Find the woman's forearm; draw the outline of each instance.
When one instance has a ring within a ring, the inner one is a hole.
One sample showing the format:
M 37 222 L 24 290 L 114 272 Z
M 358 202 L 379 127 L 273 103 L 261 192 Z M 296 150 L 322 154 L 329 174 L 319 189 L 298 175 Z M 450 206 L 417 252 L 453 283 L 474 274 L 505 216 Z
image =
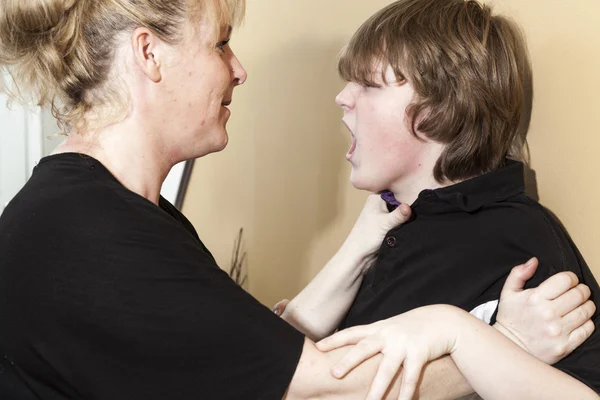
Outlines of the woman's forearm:
M 457 366 L 475 391 L 485 399 L 564 399 L 569 398 L 582 400 L 587 399 L 598 400 L 598 395 L 586 385 L 565 373 L 538 360 L 524 351 L 495 329 L 481 322 L 462 310 L 454 309 L 457 318 L 452 321 L 449 329 L 457 329 L 457 340 L 451 355 Z
M 298 329 L 314 341 L 320 340 L 333 332 L 337 327 L 349 309 L 362 281 L 363 274 L 373 258 L 373 255 L 366 255 L 357 250 L 358 246 L 346 242 L 318 274 L 287 306 L 281 317 Z
M 392 229 L 407 221 L 411 215 L 411 209 L 405 203 L 389 213 L 385 201 L 377 194 L 371 194 L 367 200 L 364 207 L 355 224 L 341 248 L 336 254 L 302 292 L 291 301 L 281 317 L 314 340 L 319 340 L 330 334 L 335 330 L 350 307 L 358 291 L 365 271 L 374 259 L 385 235 Z

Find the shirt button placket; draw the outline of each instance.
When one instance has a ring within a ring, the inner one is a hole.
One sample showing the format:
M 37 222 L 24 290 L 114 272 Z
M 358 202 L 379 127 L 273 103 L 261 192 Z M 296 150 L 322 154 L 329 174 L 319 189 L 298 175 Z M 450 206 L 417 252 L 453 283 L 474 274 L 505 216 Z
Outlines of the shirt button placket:
M 375 290 L 388 276 L 391 272 L 391 268 L 398 262 L 397 257 L 399 257 L 400 241 L 396 235 L 389 234 L 384 238 L 382 247 L 379 254 L 378 259 L 372 271 L 373 276 L 370 287 Z
M 396 246 L 397 241 L 395 236 L 394 236 L 391 235 L 386 237 L 385 241 L 388 246 L 388 247 L 393 248 Z

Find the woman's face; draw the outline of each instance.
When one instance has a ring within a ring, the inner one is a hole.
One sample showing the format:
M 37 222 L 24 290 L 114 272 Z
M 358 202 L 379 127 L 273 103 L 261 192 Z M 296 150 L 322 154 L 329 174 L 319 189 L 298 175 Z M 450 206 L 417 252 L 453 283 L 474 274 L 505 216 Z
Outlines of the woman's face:
M 415 137 L 410 130 L 410 120 L 407 116 L 406 110 L 413 100 L 415 93 L 409 81 L 398 85 L 391 67 L 385 71 L 387 84 L 380 78 L 381 72 L 376 72 L 377 82 L 382 87 L 365 87 L 353 82 L 348 83 L 336 98 L 336 102 L 344 111 L 343 121 L 351 133 L 352 145 L 346 156 L 352 167 L 350 180 L 354 187 L 376 193 L 389 189 L 414 185 L 424 172 L 431 174 L 432 170 L 430 166 L 431 150 L 431 141 Z
M 224 149 L 228 141 L 226 126 L 230 113 L 228 106 L 232 101 L 234 88 L 244 82 L 248 75 L 228 44 L 231 33 L 231 27 L 222 28 L 216 44 L 210 37 L 210 30 L 202 27 L 198 30 L 188 27 L 183 42 L 179 44 L 164 69 L 163 77 L 165 84 L 163 92 L 167 103 L 163 120 L 165 131 L 171 135 L 166 141 L 171 158 L 177 161 L 198 157 Z

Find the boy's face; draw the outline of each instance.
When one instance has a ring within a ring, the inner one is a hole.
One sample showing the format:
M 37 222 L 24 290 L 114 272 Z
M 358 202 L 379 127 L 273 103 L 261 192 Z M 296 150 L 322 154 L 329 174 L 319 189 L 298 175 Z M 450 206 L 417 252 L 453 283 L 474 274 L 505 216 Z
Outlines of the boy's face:
M 413 100 L 414 92 L 412 85 L 408 82 L 398 85 L 392 69 L 388 67 L 386 71 L 386 85 L 382 80 L 380 71 L 375 71 L 381 88 L 365 87 L 353 82 L 348 83 L 336 98 L 336 102 L 344 111 L 343 121 L 352 135 L 352 145 L 346 156 L 352 167 L 350 179 L 353 186 L 359 189 L 377 193 L 387 189 L 394 191 L 395 188 L 417 185 L 422 174 L 432 175 L 432 169 L 430 161 L 432 156 L 431 149 L 432 142 L 426 139 L 420 140 L 411 133 L 410 128 L 411 121 L 406 114 L 406 110 Z

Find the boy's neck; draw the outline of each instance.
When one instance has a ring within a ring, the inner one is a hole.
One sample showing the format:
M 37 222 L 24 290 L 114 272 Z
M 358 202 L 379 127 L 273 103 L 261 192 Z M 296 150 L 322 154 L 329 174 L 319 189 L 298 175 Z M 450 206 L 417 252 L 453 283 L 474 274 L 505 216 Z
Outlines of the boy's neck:
M 419 160 L 413 164 L 412 170 L 403 175 L 388 188 L 394 195 L 397 201 L 410 205 L 414 203 L 423 190 L 432 190 L 452 185 L 461 182 L 446 180 L 440 182 L 435 179 L 433 170 L 446 147 L 442 144 L 427 140 L 427 150 L 422 153 Z
M 433 177 L 432 171 L 429 175 L 425 175 L 408 181 L 399 182 L 393 185 L 390 189 L 394 195 L 395 198 L 401 203 L 412 205 L 416 200 L 421 192 L 428 189 L 432 190 L 452 185 L 459 182 L 453 182 L 449 181 L 439 182 Z

